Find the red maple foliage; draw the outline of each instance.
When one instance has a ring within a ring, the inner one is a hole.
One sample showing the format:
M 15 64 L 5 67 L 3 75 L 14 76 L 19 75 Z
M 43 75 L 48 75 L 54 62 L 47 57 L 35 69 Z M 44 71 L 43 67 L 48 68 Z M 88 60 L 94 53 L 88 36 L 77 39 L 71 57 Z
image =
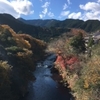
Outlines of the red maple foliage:
M 68 61 L 67 59 L 66 64 L 70 65 L 74 64 L 74 63 L 79 61 L 78 57 L 72 56 L 74 57 L 71 57 Z
M 66 68 L 66 66 L 69 66 L 69 69 L 73 69 L 73 64 L 79 62 L 79 60 L 77 56 L 69 56 L 65 58 L 63 56 L 59 55 L 58 55 L 56 60 L 55 63 L 58 64 L 60 64 L 58 65 L 62 67 L 60 68 Z
M 55 63 L 60 65 L 61 67 L 65 67 L 65 58 L 64 60 L 63 56 L 59 55 L 58 56 L 55 62 Z

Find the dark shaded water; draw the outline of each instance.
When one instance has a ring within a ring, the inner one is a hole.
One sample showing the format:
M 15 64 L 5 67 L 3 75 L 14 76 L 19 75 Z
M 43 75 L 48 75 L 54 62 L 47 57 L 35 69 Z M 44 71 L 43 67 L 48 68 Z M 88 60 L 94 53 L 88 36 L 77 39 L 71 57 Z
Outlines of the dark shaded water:
M 31 84 L 29 88 L 29 93 L 26 98 L 25 100 L 72 100 L 70 99 L 71 97 L 71 96 L 65 88 L 61 86 L 58 86 L 58 83 L 54 81 L 51 77 L 52 75 L 49 68 L 47 66 L 51 64 L 52 62 L 53 64 L 53 60 L 49 59 L 47 59 L 43 64 L 42 66 L 37 66 L 36 71 L 35 70 L 34 74 L 36 78 L 36 81 L 32 83 L 29 84 Z

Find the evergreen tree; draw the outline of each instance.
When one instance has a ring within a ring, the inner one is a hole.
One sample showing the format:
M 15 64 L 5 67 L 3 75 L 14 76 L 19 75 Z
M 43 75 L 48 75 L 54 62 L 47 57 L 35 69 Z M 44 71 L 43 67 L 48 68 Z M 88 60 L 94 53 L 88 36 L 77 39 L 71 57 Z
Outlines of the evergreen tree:
M 92 47 L 94 45 L 94 41 L 92 37 L 89 38 L 88 47 Z
M 85 41 L 82 33 L 77 34 L 79 35 L 73 37 L 71 41 L 71 43 L 70 43 L 74 50 L 78 53 L 84 53 L 86 49 L 85 46 Z

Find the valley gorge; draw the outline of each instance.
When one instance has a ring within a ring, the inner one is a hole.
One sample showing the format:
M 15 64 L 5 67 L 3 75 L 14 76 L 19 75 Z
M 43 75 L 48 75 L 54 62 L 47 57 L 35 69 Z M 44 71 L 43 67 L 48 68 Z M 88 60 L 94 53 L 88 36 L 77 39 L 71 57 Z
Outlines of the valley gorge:
M 47 100 L 99 100 L 100 96 L 100 40 L 100 22 L 97 20 L 90 20 L 84 21 L 80 20 L 68 19 L 61 21 L 52 19 L 50 20 L 25 20 L 21 18 L 17 19 L 12 16 L 8 14 L 0 14 L 0 100 L 42 100 L 40 99 Z

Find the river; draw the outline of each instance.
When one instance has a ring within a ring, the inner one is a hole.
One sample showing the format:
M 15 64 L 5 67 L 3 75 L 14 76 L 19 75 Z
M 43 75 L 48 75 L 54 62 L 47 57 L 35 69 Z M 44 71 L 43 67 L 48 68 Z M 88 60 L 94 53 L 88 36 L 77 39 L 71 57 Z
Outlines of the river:
M 25 100 L 73 100 L 71 99 L 71 95 L 67 90 L 67 89 L 62 86 L 60 86 L 57 82 L 53 80 L 51 76 L 52 76 L 51 71 L 50 73 L 50 68 L 48 68 L 48 66 L 52 67 L 51 66 L 53 63 L 55 55 L 52 55 L 48 57 L 42 64 L 42 66 L 40 62 L 37 66 L 36 68 L 36 72 L 35 70 L 34 74 L 36 78 L 35 82 L 31 82 L 30 84 L 32 84 L 28 86 L 30 86 L 29 89 L 29 94 L 28 94 L 26 98 L 25 96 Z

